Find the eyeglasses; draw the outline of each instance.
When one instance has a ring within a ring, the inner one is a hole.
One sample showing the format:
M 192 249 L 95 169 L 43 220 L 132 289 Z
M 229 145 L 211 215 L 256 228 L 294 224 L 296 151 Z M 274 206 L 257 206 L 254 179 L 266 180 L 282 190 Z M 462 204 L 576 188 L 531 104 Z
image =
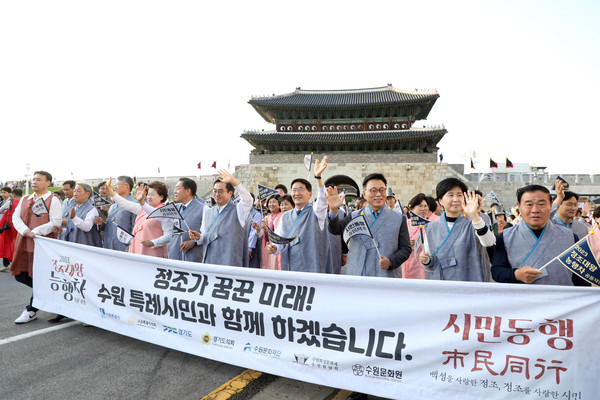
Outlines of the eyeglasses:
M 378 193 L 384 196 L 386 195 L 387 191 L 385 187 L 377 189 L 378 188 L 372 188 L 368 190 L 371 195 L 376 196 Z
M 213 193 L 217 194 L 221 194 L 226 192 L 226 190 L 224 189 L 213 189 Z
M 299 188 L 294 188 L 290 191 L 293 193 L 303 193 L 305 190 L 306 189 L 301 187 Z

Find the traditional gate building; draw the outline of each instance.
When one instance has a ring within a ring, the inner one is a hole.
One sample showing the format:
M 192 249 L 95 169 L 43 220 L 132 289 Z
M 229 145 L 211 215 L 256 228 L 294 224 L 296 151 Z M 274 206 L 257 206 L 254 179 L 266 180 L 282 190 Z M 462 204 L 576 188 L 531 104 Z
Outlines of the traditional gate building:
M 380 88 L 341 90 L 303 90 L 299 87 L 291 93 L 266 97 L 253 97 L 249 102 L 266 121 L 275 125 L 275 129 L 270 131 L 246 131 L 241 136 L 255 148 L 251 151 L 249 165 L 243 166 L 236 171 L 237 177 L 250 187 L 257 181 L 271 187 L 280 182 L 288 186 L 294 178 L 310 176 L 303 164 L 304 155 L 312 153 L 315 159 L 327 155 L 329 160 L 325 183 L 333 183 L 344 189 L 349 196 L 360 194 L 362 180 L 367 174 L 375 172 L 383 173 L 396 194 L 404 204 L 417 192 L 433 193 L 438 181 L 449 176 L 463 176 L 444 164 L 437 164 L 437 145 L 447 132 L 443 125 L 422 127 L 416 127 L 415 123 L 426 119 L 440 95 L 434 90 L 400 90 L 388 85 Z M 315 181 L 312 172 L 309 180 Z

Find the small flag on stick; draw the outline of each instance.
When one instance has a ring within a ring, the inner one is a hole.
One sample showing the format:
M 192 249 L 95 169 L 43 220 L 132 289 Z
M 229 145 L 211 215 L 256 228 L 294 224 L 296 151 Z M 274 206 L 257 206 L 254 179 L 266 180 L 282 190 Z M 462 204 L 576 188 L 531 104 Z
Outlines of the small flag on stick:
M 413 227 L 420 226 L 424 225 L 430 222 L 430 221 L 422 217 L 415 213 L 411 210 L 409 210 L 411 224 Z
M 94 191 L 93 190 L 92 197 L 93 205 L 97 208 L 99 208 L 112 205 L 113 203 L 101 197 L 101 196 L 98 192 Z
M 147 218 L 169 218 L 183 220 L 183 218 L 179 211 L 175 205 L 175 203 L 170 203 L 166 205 L 158 208 L 157 208 L 149 214 Z
M 267 228 L 268 232 L 269 242 L 274 243 L 272 244 L 284 245 L 289 243 L 293 241 L 296 237 L 289 238 L 283 237 L 274 233 L 268 226 Z
M 113 221 L 112 223 L 116 225 L 117 227 L 117 238 L 121 243 L 126 244 L 128 245 L 135 236 L 129 232 Z
M 490 201 L 493 203 L 502 204 L 498 197 L 497 196 L 493 191 L 490 191 L 483 199 L 483 201 L 489 200 Z
M 563 189 L 565 190 L 569 190 L 569 184 L 565 179 L 560 176 L 557 176 L 556 180 L 557 180 L 561 181 L 563 185 Z M 552 190 L 556 190 L 555 185 L 555 183 L 552 188 Z
M 264 200 L 271 196 L 272 195 L 279 194 L 279 192 L 278 191 L 259 184 L 258 185 L 257 183 L 259 192 L 258 195 L 258 199 L 260 200 Z
M 312 163 L 312 159 L 313 153 L 309 154 L 306 154 L 304 157 L 304 164 L 306 168 L 309 172 L 311 171 Z

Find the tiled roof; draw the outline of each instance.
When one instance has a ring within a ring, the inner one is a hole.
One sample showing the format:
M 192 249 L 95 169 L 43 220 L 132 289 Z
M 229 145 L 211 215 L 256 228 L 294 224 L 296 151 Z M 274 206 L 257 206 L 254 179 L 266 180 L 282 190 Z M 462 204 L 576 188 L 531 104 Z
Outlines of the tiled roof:
M 282 132 L 272 131 L 250 132 L 245 132 L 240 136 L 254 145 L 254 143 L 266 145 L 271 143 L 282 144 L 321 144 L 325 143 L 346 144 L 351 145 L 356 144 L 378 142 L 388 143 L 391 142 L 412 142 L 433 141 L 436 143 L 448 132 L 442 125 L 441 127 L 425 128 L 416 128 L 405 130 L 370 131 L 348 132 Z
M 411 91 L 395 89 L 390 85 L 378 88 L 345 90 L 302 90 L 298 88 L 294 92 L 286 94 L 268 97 L 254 97 L 248 102 L 255 106 L 288 107 L 313 107 L 317 108 L 324 107 L 347 107 L 421 103 L 437 99 L 439 95 L 436 90 L 420 91 Z

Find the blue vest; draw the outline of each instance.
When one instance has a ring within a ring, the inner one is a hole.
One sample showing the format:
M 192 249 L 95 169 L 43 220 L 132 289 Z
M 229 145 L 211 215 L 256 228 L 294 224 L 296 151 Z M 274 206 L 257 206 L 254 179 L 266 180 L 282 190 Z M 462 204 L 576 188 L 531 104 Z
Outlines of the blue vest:
M 353 275 L 397 278 L 396 270 L 384 270 L 379 267 L 379 257 L 374 242 L 375 241 L 382 256 L 388 257 L 398 250 L 398 245 L 400 230 L 404 217 L 402 214 L 392 210 L 388 207 L 383 207 L 377 219 L 376 220 L 367 206 L 364 210 L 357 210 L 352 213 L 352 217 L 355 218 L 363 212 L 374 239 L 365 235 L 359 235 L 351 238 L 348 245 L 349 250 L 348 259 L 346 266 L 346 275 Z
M 119 241 L 117 235 L 117 226 L 112 222 L 114 222 L 132 234 L 136 215 L 126 210 L 115 203 L 109 208 L 108 215 L 105 225 L 104 232 L 105 230 L 104 239 L 104 248 L 120 251 L 126 251 L 128 245 L 125 244 Z M 128 195 L 125 199 L 132 202 L 136 202 L 132 195 Z
M 574 244 L 573 232 L 569 229 L 555 224 L 548 221 L 544 232 L 539 240 L 524 221 L 519 224 L 502 232 L 507 256 L 512 269 L 517 269 L 523 266 L 531 266 L 535 268 L 540 268 L 553 258 L 560 254 Z M 559 261 L 556 260 L 542 270 L 545 274 L 532 283 L 534 284 L 561 285 L 572 286 L 572 272 L 562 265 Z
M 93 225 L 89 232 L 85 232 L 79 228 L 69 219 L 66 236 L 68 241 L 76 243 L 98 247 L 102 247 L 102 242 L 100 232 L 97 226 Z M 87 215 L 94 207 L 90 199 L 81 205 L 76 210 L 76 216 L 84 220 Z
M 74 199 L 72 198 L 70 199 L 65 199 L 62 205 L 62 219 L 66 219 L 67 221 L 67 226 L 65 227 L 67 231 L 65 234 L 61 233 L 58 235 L 58 239 L 61 240 L 68 240 L 67 237 L 69 229 L 70 217 L 70 213 L 72 208 L 76 205 Z
M 185 221 L 174 220 L 174 225 L 186 231 L 185 233 L 172 235 L 168 246 L 169 252 L 169 259 L 180 260 L 194 262 L 202 262 L 203 246 L 195 246 L 185 253 L 180 250 L 180 246 L 182 242 L 190 240 L 188 230 L 191 229 L 200 232 L 202 221 L 204 207 L 204 203 L 195 197 L 186 209 L 182 210 L 183 205 L 182 204 L 178 207 Z
M 248 254 L 247 227 L 241 225 L 238 218 L 236 205 L 232 202 L 224 208 L 219 215 L 217 206 L 212 207 L 206 214 L 203 223 L 206 227 L 207 231 L 203 240 L 204 244 L 204 251 L 203 262 L 211 264 L 224 265 L 243 267 L 248 266 Z
M 453 228 L 449 230 L 444 213 L 439 219 L 425 225 L 425 232 L 428 243 L 433 264 L 427 270 L 427 279 L 463 281 L 490 282 L 491 272 L 489 258 L 486 251 L 477 238 L 471 219 L 461 215 L 454 224 Z
M 319 225 L 318 220 L 312 209 L 313 205 L 312 203 L 305 206 L 300 215 L 297 215 L 297 209 L 290 210 L 284 213 L 281 220 L 281 224 L 283 236 L 288 237 L 297 237 L 292 242 L 284 246 L 282 253 L 282 270 L 307 272 L 328 273 L 332 273 L 330 261 L 329 245 L 325 231 L 326 225 L 322 230 Z

